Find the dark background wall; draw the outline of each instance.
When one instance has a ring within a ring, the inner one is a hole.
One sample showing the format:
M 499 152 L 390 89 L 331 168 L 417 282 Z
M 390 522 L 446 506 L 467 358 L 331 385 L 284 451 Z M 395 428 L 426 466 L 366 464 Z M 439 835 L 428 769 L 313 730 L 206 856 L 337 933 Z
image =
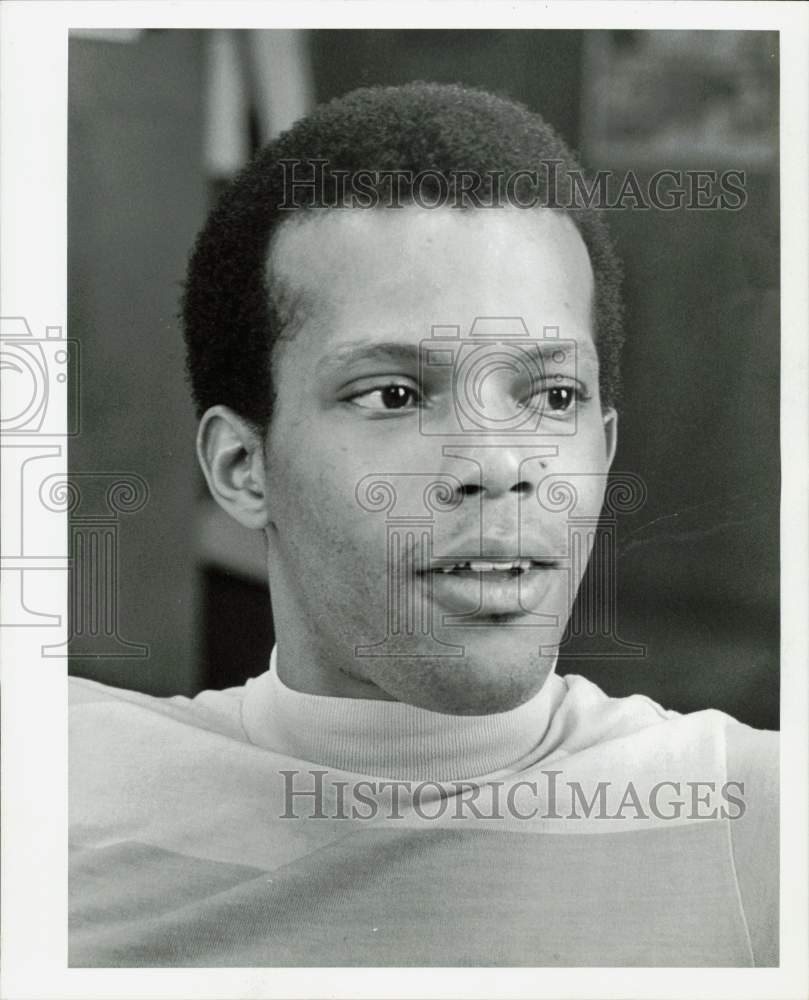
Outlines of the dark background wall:
M 118 575 L 118 631 L 121 639 L 150 646 L 146 658 L 103 657 L 74 659 L 73 670 L 114 685 L 129 686 L 166 695 L 193 689 L 199 682 L 201 588 L 196 547 L 194 510 L 199 495 L 194 459 L 195 423 L 183 382 L 183 350 L 176 320 L 179 291 L 190 246 L 206 212 L 208 193 L 202 158 L 204 72 L 201 39 L 196 32 L 148 32 L 135 42 L 71 39 L 69 70 L 68 249 L 68 335 L 81 342 L 81 433 L 70 442 L 70 473 L 133 472 L 148 483 L 149 501 L 135 514 L 120 517 Z
M 426 79 L 479 85 L 519 99 L 542 113 L 596 168 L 635 169 L 642 178 L 663 167 L 746 169 L 748 202 L 742 211 L 614 211 L 609 218 L 626 266 L 627 341 L 616 469 L 643 476 L 648 496 L 642 509 L 618 519 L 616 631 L 624 641 L 647 646 L 644 657 L 625 656 L 616 642 L 573 635 L 559 669 L 588 675 L 613 695 L 638 691 L 681 711 L 715 706 L 757 726 L 778 726 L 778 431 L 779 293 L 777 158 L 731 139 L 713 147 L 701 137 L 666 144 L 632 130 L 632 93 L 624 101 L 614 53 L 629 53 L 643 72 L 644 33 L 468 31 L 314 31 L 307 38 L 315 100 L 325 100 L 361 85 Z M 121 634 L 152 645 L 148 660 L 75 659 L 74 671 L 160 694 L 234 684 L 264 669 L 273 633 L 255 542 L 228 527 L 202 502 L 193 454 L 193 420 L 183 384 L 180 339 L 174 316 L 183 262 L 206 208 L 206 179 L 200 151 L 203 113 L 204 41 L 199 32 L 148 32 L 130 46 L 78 39 L 72 43 L 70 78 L 70 335 L 82 340 L 84 426 L 70 457 L 73 469 L 122 467 L 138 471 L 150 482 L 150 503 L 121 528 Z M 670 96 L 676 125 L 677 103 L 718 116 L 734 94 L 733 56 L 713 61 L 706 56 L 647 84 Z M 759 39 L 777 81 L 777 35 Z M 606 129 L 605 92 L 618 104 L 609 111 L 625 131 Z M 730 41 L 715 33 L 719 52 Z

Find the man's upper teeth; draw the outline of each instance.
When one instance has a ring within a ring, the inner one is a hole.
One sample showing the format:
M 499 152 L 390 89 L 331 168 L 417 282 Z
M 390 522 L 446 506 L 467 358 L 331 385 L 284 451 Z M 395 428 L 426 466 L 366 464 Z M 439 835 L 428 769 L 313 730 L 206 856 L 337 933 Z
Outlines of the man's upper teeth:
M 531 559 L 520 559 L 518 560 L 469 560 L 439 567 L 445 573 L 461 570 L 468 570 L 479 573 L 497 571 L 507 571 L 517 569 L 528 571 L 531 567 Z

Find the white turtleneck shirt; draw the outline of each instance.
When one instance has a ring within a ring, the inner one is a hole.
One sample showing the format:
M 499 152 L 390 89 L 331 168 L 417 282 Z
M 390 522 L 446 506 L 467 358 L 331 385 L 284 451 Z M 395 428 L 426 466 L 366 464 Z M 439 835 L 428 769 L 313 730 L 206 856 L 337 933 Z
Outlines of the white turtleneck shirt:
M 395 702 L 309 695 L 292 690 L 279 679 L 274 654 L 268 672 L 239 688 L 165 700 L 72 678 L 70 762 L 71 862 L 70 965 L 77 966 L 744 966 L 778 964 L 778 734 L 753 730 L 714 710 L 679 716 L 640 696 L 613 700 L 583 677 L 551 675 L 537 696 L 512 711 L 480 716 L 446 715 Z

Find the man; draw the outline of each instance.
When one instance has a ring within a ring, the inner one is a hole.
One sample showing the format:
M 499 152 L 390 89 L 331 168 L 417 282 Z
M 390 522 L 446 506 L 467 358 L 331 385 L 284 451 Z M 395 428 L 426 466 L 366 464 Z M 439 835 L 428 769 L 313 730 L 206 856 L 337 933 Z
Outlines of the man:
M 458 87 L 418 84 L 357 92 L 315 111 L 257 157 L 226 193 L 197 241 L 183 305 L 190 375 L 200 418 L 198 453 L 212 496 L 229 514 L 264 538 L 278 643 L 268 672 L 241 688 L 165 700 L 75 681 L 71 751 L 73 835 L 71 965 L 583 965 L 777 965 L 777 747 L 774 734 L 756 732 L 713 710 L 680 717 L 639 696 L 612 700 L 583 678 L 554 674 L 556 655 L 590 548 L 615 448 L 621 316 L 616 258 L 599 214 L 559 194 L 558 181 L 579 169 L 566 148 L 540 119 L 510 102 Z

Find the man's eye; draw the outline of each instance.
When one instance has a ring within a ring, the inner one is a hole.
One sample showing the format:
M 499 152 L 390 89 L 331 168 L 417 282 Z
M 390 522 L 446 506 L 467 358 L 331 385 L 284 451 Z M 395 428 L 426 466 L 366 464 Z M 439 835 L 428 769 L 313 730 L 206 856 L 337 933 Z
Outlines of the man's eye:
M 393 383 L 388 385 L 362 392 L 352 397 L 350 401 L 360 407 L 378 412 L 413 409 L 419 403 L 419 394 L 413 387 L 398 383 Z
M 572 386 L 554 386 L 547 390 L 547 404 L 548 409 L 556 411 L 567 411 L 577 400 L 578 391 Z
M 559 414 L 561 416 L 574 411 L 579 403 L 585 402 L 589 398 L 580 387 L 570 384 L 556 384 L 543 388 L 534 395 L 527 404 L 544 412 Z

